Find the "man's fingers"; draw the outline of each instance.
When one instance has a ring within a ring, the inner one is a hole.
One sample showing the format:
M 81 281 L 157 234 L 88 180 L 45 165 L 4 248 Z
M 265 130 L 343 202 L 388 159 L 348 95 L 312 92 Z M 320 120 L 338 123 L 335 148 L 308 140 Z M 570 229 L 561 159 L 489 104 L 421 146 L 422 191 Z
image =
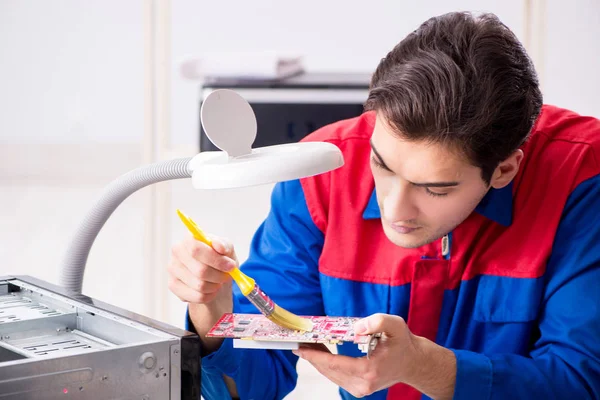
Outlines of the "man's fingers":
M 398 316 L 378 313 L 357 321 L 354 326 L 354 332 L 357 334 L 363 335 L 379 333 L 385 333 L 387 337 L 392 337 L 396 336 L 406 328 L 406 324 L 403 318 Z
M 340 387 L 344 387 L 347 382 L 349 378 L 347 375 L 337 372 L 332 371 L 324 367 L 315 364 L 311 364 L 319 373 L 328 379 L 335 384 Z
M 198 267 L 198 271 L 197 274 L 192 273 L 188 267 L 187 267 L 177 259 L 174 258 L 169 265 L 168 270 L 171 275 L 185 284 L 194 290 L 203 293 L 210 293 L 218 291 L 223 283 L 227 282 L 230 278 L 229 275 L 202 265 Z
M 302 343 L 299 348 L 304 348 L 322 351 L 325 352 L 332 353 L 329 349 L 325 344 L 321 343 Z
M 325 360 L 330 360 L 329 356 L 322 359 L 319 357 L 311 357 L 312 352 L 316 352 L 331 355 L 330 351 L 325 346 L 321 344 L 326 349 L 324 350 L 317 344 L 303 345 L 299 350 L 295 350 L 294 353 L 300 356 L 306 360 L 322 375 L 337 385 L 342 386 L 348 379 L 348 375 L 341 371 L 334 370 L 329 366 Z
M 206 265 L 223 272 L 227 272 L 238 266 L 237 262 L 230 257 L 220 254 L 213 248 L 204 243 L 194 239 L 193 236 L 184 241 L 184 246 L 187 251 L 181 251 L 179 256 L 186 259 L 181 260 L 185 265 L 189 266 L 193 265 L 192 259 L 193 260 Z
M 231 276 L 226 272 L 238 266 L 236 261 L 219 253 L 210 246 L 191 237 L 172 247 L 172 257 L 168 266 L 169 278 L 169 287 L 174 294 L 182 300 L 191 303 L 208 303 L 214 300 L 218 294 L 222 292 L 223 285 L 231 282 Z M 229 253 L 233 254 L 232 246 Z
M 212 293 L 201 293 L 194 290 L 179 280 L 173 277 L 172 276 L 169 280 L 168 286 L 172 293 L 173 293 L 180 299 L 185 302 L 196 304 L 208 303 L 214 299 L 216 295 L 216 292 Z
M 237 262 L 229 256 L 220 254 L 214 248 L 192 238 L 192 240 L 185 242 L 189 255 L 196 260 L 206 265 L 224 272 L 228 272 L 237 266 Z
M 293 352 L 309 362 L 318 369 L 321 368 L 336 372 L 343 372 L 344 374 L 353 376 L 360 375 L 366 372 L 365 359 L 332 354 L 328 351 L 324 351 L 320 349 L 301 347 L 301 348 Z
M 235 251 L 234 253 L 233 245 L 226 239 L 214 236 L 211 237 L 212 242 L 212 246 L 215 251 L 220 254 L 228 257 L 232 259 L 236 260 Z
M 314 366 L 317 371 L 337 385 L 345 389 L 356 397 L 363 397 L 374 392 L 370 383 L 365 380 L 369 367 L 368 361 L 364 358 L 355 358 L 331 354 L 328 350 L 324 351 L 318 348 L 302 348 L 295 352 L 308 361 Z

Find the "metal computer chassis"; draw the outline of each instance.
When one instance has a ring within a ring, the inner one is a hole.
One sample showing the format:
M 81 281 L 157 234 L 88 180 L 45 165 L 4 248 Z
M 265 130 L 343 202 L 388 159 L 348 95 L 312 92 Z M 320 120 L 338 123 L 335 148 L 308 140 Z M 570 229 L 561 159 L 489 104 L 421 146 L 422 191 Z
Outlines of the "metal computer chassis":
M 197 335 L 106 304 L 85 296 L 68 293 L 61 288 L 37 279 L 25 276 L 0 277 L 0 400 L 53 399 L 96 399 L 139 400 L 143 399 L 200 400 L 200 342 Z

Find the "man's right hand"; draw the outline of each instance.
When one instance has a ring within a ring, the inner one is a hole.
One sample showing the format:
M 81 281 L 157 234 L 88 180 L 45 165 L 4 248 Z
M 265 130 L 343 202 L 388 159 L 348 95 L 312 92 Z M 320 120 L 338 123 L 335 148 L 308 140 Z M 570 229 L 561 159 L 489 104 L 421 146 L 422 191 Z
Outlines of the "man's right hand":
M 232 312 L 232 281 L 230 276 L 227 272 L 239 265 L 232 245 L 225 240 L 211 237 L 213 243 L 211 247 L 195 239 L 191 236 L 180 243 L 173 246 L 171 259 L 168 267 L 169 279 L 169 289 L 182 300 L 189 303 L 189 313 L 191 321 L 204 345 L 203 355 L 213 352 L 221 345 L 223 339 L 215 338 L 206 338 L 205 335 L 220 318 L 223 314 Z

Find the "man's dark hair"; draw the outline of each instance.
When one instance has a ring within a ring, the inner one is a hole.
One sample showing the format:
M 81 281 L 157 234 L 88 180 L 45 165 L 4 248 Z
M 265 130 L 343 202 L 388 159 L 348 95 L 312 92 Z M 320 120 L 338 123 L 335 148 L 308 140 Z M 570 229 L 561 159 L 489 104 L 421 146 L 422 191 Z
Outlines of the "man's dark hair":
M 474 166 L 481 167 L 483 179 L 488 185 L 496 166 L 525 142 L 541 110 L 542 96 L 534 67 L 524 48 L 514 34 L 493 14 L 450 13 L 429 19 L 397 45 L 381 61 L 372 77 L 370 92 L 364 109 L 377 111 L 396 134 L 409 140 L 443 143 L 464 154 Z

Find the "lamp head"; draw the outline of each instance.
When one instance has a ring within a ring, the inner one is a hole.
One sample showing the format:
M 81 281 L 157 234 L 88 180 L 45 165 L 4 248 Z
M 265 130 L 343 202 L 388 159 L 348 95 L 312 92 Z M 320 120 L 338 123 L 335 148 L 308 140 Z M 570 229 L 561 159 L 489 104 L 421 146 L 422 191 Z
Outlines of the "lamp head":
M 227 89 L 213 91 L 204 101 L 201 110 L 201 122 L 208 138 L 222 151 L 210 152 L 202 152 L 193 158 L 188 166 L 192 173 L 193 186 L 198 189 L 217 189 L 243 187 L 292 180 L 324 173 L 340 167 L 344 164 L 342 153 L 337 146 L 326 142 L 303 142 L 269 146 L 254 149 L 250 148 L 256 137 L 257 127 L 255 115 L 249 103 L 235 92 Z

